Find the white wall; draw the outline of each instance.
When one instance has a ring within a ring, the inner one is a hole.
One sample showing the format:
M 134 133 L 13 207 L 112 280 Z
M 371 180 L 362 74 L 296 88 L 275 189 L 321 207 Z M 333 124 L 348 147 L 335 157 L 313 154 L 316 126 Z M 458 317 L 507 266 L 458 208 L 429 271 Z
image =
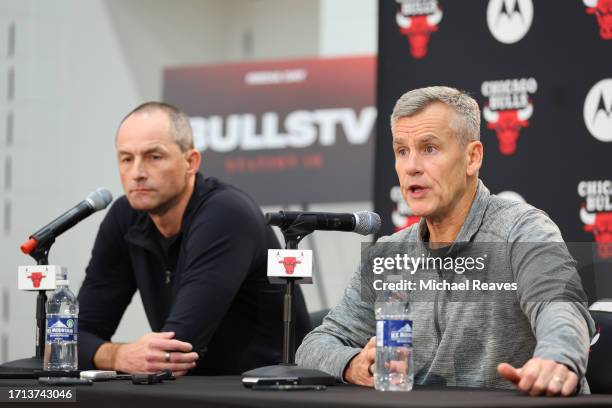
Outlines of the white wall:
M 375 54 L 377 50 L 377 28 L 378 2 L 371 0 L 320 0 L 319 21 L 320 26 L 319 33 L 319 56 L 331 56 L 365 54 Z
M 125 113 L 142 101 L 161 98 L 162 70 L 166 66 L 260 59 L 376 53 L 376 0 L 174 0 L 3 0 L 0 4 L 0 309 L 0 362 L 30 356 L 34 348 L 34 318 L 35 294 L 17 292 L 16 267 L 31 261 L 17 250 L 29 234 L 73 205 L 98 186 L 106 186 L 118 197 L 121 189 L 114 160 L 113 139 L 118 122 Z M 316 310 L 336 303 L 358 260 L 360 236 L 348 234 L 317 233 L 314 243 L 323 282 L 305 288 L 309 309 Z M 103 216 L 101 212 L 81 223 L 59 239 L 51 251 L 50 262 L 67 266 L 74 291 L 80 286 L 98 225 Z M 129 341 L 150 330 L 137 295 L 128 309 L 114 340 Z M 330 205 L 312 205 L 310 210 L 353 211 L 372 208 L 371 201 Z M 15 71 L 14 97 L 8 98 L 9 73 Z M 14 54 L 9 52 L 9 28 L 15 26 Z M 14 117 L 14 131 L 7 135 L 7 117 Z

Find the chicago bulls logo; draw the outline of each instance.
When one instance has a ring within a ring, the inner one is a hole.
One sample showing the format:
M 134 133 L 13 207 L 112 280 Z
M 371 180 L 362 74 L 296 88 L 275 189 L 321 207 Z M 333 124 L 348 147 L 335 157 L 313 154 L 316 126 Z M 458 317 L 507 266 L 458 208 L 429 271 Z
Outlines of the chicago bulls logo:
M 406 36 L 409 42 L 411 55 L 416 59 L 421 59 L 426 56 L 431 33 L 437 31 L 443 14 L 441 9 L 439 8 L 437 0 L 395 0 L 401 5 L 396 14 L 396 21 L 400 29 L 400 33 Z
M 296 266 L 302 263 L 303 259 L 303 254 L 302 252 L 300 257 L 280 257 L 280 253 L 277 252 L 277 256 L 278 262 L 284 266 L 286 274 L 288 275 L 292 275 L 295 271 Z
M 391 217 L 395 231 L 399 231 L 419 222 L 421 217 L 414 215 L 412 211 L 404 199 L 401 193 L 401 189 L 398 185 L 391 188 L 390 199 L 395 203 L 395 207 L 391 215 Z
M 586 13 L 595 15 L 600 29 L 600 35 L 603 40 L 612 40 L 612 0 L 583 0 L 584 5 L 587 6 Z
M 528 120 L 531 116 L 533 112 L 533 105 L 529 102 L 528 105 L 520 110 L 514 109 L 493 111 L 486 105 L 483 110 L 483 116 L 488 123 L 487 127 L 495 131 L 497 134 L 500 152 L 505 155 L 510 155 L 514 154 L 516 150 L 517 140 L 521 129 L 527 127 L 529 124 Z
M 601 259 L 608 259 L 612 258 L 612 211 L 602 212 L 590 213 L 583 207 L 580 212 L 581 221 L 584 223 L 584 230 L 593 233 L 595 241 L 597 244 L 597 250 L 598 254 Z
M 26 277 L 31 280 L 34 288 L 39 288 L 40 286 L 41 281 L 46 277 L 46 273 L 42 272 L 32 272 Z
M 612 181 L 608 180 L 597 180 L 593 181 L 581 181 L 578 185 L 578 194 L 587 200 L 580 210 L 580 218 L 584 225 L 584 231 L 592 233 L 597 244 L 597 250 L 598 256 L 602 259 L 612 259 Z
M 534 110 L 533 103 L 529 96 L 537 91 L 537 81 L 533 78 L 524 78 L 495 81 L 487 81 L 483 83 L 481 89 L 483 96 L 489 97 L 483 109 L 483 115 L 488 128 L 495 131 L 499 142 L 499 150 L 504 155 L 511 155 L 515 153 L 518 139 L 521 129 L 528 127 Z

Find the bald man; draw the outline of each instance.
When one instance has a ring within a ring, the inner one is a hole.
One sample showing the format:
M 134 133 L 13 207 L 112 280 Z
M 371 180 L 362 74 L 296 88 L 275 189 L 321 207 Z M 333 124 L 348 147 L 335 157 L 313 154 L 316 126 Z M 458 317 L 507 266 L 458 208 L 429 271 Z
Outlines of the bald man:
M 116 146 L 120 177 L 125 194 L 114 203 L 101 224 L 78 298 L 80 305 L 79 368 L 113 370 L 129 373 L 148 372 L 169 369 L 178 376 L 190 373 L 205 375 L 222 375 L 239 374 L 246 370 L 279 362 L 283 335 L 283 286 L 269 284 L 266 274 L 268 248 L 278 248 L 278 241 L 254 201 L 241 190 L 199 173 L 201 155 L 194 147 L 189 118 L 172 105 L 150 101 L 137 107 L 122 120 L 116 136 Z M 130 343 L 114 343 L 111 339 L 135 291 L 139 291 L 152 331 Z M 296 298 L 296 331 L 298 344 L 310 327 L 302 295 L 298 290 Z

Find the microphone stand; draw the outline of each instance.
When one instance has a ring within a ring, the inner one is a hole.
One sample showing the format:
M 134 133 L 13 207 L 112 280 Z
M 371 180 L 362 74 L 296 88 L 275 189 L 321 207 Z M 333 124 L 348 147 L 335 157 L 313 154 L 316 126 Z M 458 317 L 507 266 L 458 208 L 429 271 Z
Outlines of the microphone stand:
M 43 368 L 43 362 L 45 345 L 46 329 L 46 305 L 47 299 L 46 290 L 40 289 L 38 292 L 36 303 L 36 326 L 35 355 L 30 358 L 25 358 L 12 361 L 0 365 L 0 378 L 37 378 Z M 51 246 L 55 241 L 55 237 L 47 240 L 29 254 L 36 260 L 37 265 L 48 265 L 48 256 Z
M 282 278 L 286 280 L 286 285 L 283 308 L 283 322 L 284 326 L 283 341 L 283 362 L 278 365 L 267 366 L 254 369 L 243 373 L 243 377 L 267 377 L 298 378 L 298 383 L 306 385 L 332 385 L 336 382 L 334 377 L 322 371 L 314 369 L 301 368 L 295 364 L 295 316 L 293 295 L 296 278 Z M 288 226 L 280 227 L 285 241 L 285 249 L 298 249 L 299 242 L 306 236 L 313 232 L 316 221 L 316 217 L 312 215 L 300 215 Z

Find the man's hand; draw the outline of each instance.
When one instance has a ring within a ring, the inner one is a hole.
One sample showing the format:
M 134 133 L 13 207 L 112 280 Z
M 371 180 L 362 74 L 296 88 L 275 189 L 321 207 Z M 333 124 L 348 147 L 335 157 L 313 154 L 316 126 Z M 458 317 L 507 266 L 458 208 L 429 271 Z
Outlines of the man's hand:
M 374 383 L 372 366 L 375 362 L 376 352 L 376 337 L 371 337 L 365 347 L 351 360 L 344 373 L 344 378 L 347 382 L 359 385 L 373 387 Z
M 193 348 L 191 344 L 174 339 L 175 332 L 164 332 L 160 333 L 149 333 L 143 336 L 135 342 L 131 343 L 121 344 L 118 348 L 114 357 L 114 370 L 129 373 L 150 373 L 165 369 L 170 369 L 176 377 L 186 374 L 191 369 L 195 367 L 198 354 L 194 352 L 191 352 Z
M 510 381 L 515 385 L 517 389 L 532 396 L 544 395 L 549 396 L 572 396 L 576 391 L 578 383 L 578 376 L 564 365 L 552 360 L 546 360 L 539 358 L 532 358 L 521 368 L 515 368 L 509 364 L 505 363 L 499 364 L 497 368 L 498 373 L 504 378 Z

